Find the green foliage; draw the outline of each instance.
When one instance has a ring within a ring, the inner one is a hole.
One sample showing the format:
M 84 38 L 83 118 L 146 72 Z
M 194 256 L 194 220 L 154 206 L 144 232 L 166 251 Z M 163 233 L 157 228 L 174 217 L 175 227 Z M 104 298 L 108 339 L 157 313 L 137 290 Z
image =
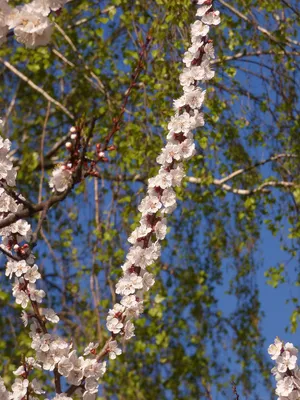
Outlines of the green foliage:
M 296 262 L 299 249 L 299 155 L 299 101 L 295 76 L 298 67 L 289 40 L 296 40 L 296 16 L 279 1 L 246 1 L 229 3 L 251 20 L 259 15 L 257 22 L 246 22 L 223 6 L 221 27 L 212 32 L 217 58 L 214 63 L 216 77 L 207 88 L 205 113 L 206 125 L 196 133 L 198 153 L 187 165 L 187 175 L 198 178 L 200 184 L 190 183 L 187 179 L 178 191 L 179 209 L 172 218 L 162 258 L 153 268 L 158 280 L 145 300 L 145 314 L 137 323 L 136 336 L 124 349 L 122 357 L 110 364 L 103 383 L 104 395 L 98 399 L 204 399 L 211 386 L 226 399 L 232 396 L 230 381 L 238 382 L 241 397 L 256 398 L 258 381 L 270 391 L 270 376 L 262 333 L 263 311 L 256 274 L 263 267 L 260 256 L 262 236 L 267 229 L 283 249 L 283 259 L 263 273 L 273 288 L 289 283 L 286 258 L 291 265 Z M 169 118 L 172 114 L 172 99 L 180 97 L 178 84 L 182 55 L 189 42 L 189 26 L 194 14 L 190 0 L 117 0 L 92 4 L 84 0 L 79 2 L 71 1 L 55 20 L 65 33 L 55 29 L 51 47 L 28 50 L 11 41 L 0 49 L 0 57 L 8 61 L 51 96 L 66 107 L 76 118 L 100 116 L 91 144 L 101 143 L 111 130 L 113 118 L 117 116 L 137 61 L 141 42 L 148 32 L 152 37 L 152 44 L 142 73 L 129 98 L 121 128 L 112 139 L 117 150 L 109 153 L 109 163 L 99 164 L 100 179 L 87 180 L 76 188 L 68 198 L 49 212 L 36 250 L 37 260 L 43 274 L 49 305 L 58 310 L 61 319 L 60 332 L 70 337 L 81 351 L 90 340 L 104 343 L 108 336 L 105 326 L 105 316 L 115 297 L 114 286 L 126 253 L 126 239 L 138 222 L 137 207 L 146 189 L 147 179 L 157 171 L 155 160 L 163 143 Z M 33 201 L 37 201 L 41 174 L 41 148 L 43 128 L 48 101 L 8 69 L 2 69 L 0 84 L 3 115 L 10 110 L 5 133 L 14 143 L 14 161 L 18 168 L 18 190 Z M 8 305 L 13 304 L 5 277 L 0 277 L 4 284 L 0 296 L 3 315 L 0 324 L 2 372 L 11 377 L 21 357 L 31 353 L 29 337 L 20 324 L 20 310 Z M 57 107 L 50 103 L 50 115 L 45 135 L 45 176 L 42 195 L 45 200 L 50 194 L 47 181 L 53 167 L 67 156 L 62 145 L 50 158 L 46 156 L 74 122 Z M 264 191 L 256 189 L 268 181 L 294 182 L 293 188 L 266 186 Z M 293 310 L 290 328 L 295 333 L 299 316 L 299 302 L 293 301 Z M 296 156 L 258 164 L 272 155 L 286 153 Z M 275 40 L 257 30 L 257 23 L 270 30 Z M 244 170 L 224 183 L 230 188 L 217 182 L 239 170 Z M 222 306 L 229 299 L 235 304 L 228 313 Z M 283 10 L 288 19 L 282 20 L 278 10 Z M 298 274 L 291 284 L 300 285 Z

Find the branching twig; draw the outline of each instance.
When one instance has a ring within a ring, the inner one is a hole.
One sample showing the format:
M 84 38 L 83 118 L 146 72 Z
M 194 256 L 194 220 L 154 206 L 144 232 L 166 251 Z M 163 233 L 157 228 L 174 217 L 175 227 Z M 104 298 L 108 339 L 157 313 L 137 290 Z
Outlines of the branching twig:
M 68 110 L 65 106 L 56 100 L 52 97 L 44 90 L 38 86 L 31 80 L 25 75 L 17 69 L 11 64 L 0 57 L 0 62 L 4 65 L 16 75 L 25 82 L 36 91 L 39 93 L 50 102 L 65 113 L 70 119 L 74 120 L 75 116 L 70 112 Z

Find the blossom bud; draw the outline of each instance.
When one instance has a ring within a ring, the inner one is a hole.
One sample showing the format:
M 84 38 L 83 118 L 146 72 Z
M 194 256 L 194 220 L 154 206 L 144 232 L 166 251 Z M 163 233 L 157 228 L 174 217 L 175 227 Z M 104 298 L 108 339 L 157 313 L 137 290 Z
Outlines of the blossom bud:
M 66 142 L 65 146 L 69 151 L 72 147 L 72 143 L 70 142 Z
M 76 127 L 72 126 L 70 129 L 71 134 L 72 133 L 75 133 L 76 131 Z
M 77 134 L 76 133 L 72 133 L 74 134 L 70 134 L 72 135 L 70 136 L 72 140 L 75 140 L 77 138 Z

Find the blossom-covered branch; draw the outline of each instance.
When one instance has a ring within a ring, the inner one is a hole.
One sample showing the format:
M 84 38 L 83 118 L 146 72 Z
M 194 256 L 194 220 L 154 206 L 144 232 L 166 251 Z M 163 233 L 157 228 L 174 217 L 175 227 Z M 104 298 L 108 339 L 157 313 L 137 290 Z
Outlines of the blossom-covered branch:
M 183 162 L 191 158 L 195 153 L 195 146 L 192 130 L 204 125 L 204 119 L 201 110 L 206 91 L 197 85 L 201 82 L 206 82 L 214 77 L 214 72 L 210 68 L 210 62 L 214 57 L 214 50 L 212 42 L 208 36 L 211 26 L 220 24 L 219 11 L 214 10 L 212 1 L 198 0 L 197 19 L 191 26 L 191 34 L 192 44 L 185 54 L 183 59 L 185 66 L 180 76 L 180 83 L 183 89 L 183 95 L 174 101 L 175 114 L 168 125 L 167 143 L 157 158 L 157 163 L 161 165 L 158 175 L 149 179 L 147 194 L 140 204 L 138 208 L 141 213 L 140 225 L 132 233 L 128 240 L 131 245 L 124 264 L 122 265 L 123 275 L 116 286 L 116 293 L 121 296 L 120 302 L 115 304 L 108 314 L 107 321 L 107 327 L 112 335 L 101 354 L 109 353 L 109 358 L 114 358 L 121 352 L 116 339 L 118 335 L 128 340 L 134 336 L 134 327 L 133 320 L 143 312 L 143 296 L 153 285 L 155 281 L 153 274 L 147 270 L 160 255 L 161 247 L 159 242 L 164 239 L 167 231 L 167 216 L 176 209 L 176 195 L 174 188 L 181 185 L 181 181 L 185 175 L 184 171 Z
M 276 361 L 276 366 L 273 367 L 271 372 L 274 376 L 276 380 L 276 393 L 279 397 L 278 400 L 300 400 L 300 369 L 297 364 L 297 360 L 298 350 L 293 344 L 288 342 L 286 343 L 283 342 L 277 337 L 274 342 L 274 344 L 271 344 L 268 349 L 268 352 L 272 360 Z

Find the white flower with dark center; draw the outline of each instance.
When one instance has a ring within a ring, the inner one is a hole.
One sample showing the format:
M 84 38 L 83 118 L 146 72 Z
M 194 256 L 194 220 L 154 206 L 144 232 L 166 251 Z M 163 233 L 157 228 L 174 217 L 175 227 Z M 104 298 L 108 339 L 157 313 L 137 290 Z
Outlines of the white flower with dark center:
M 107 319 L 107 323 L 106 325 L 108 330 L 114 333 L 114 334 L 118 334 L 121 330 L 123 327 L 123 323 L 117 318 L 112 318 L 108 316 Z
M 39 394 L 44 394 L 45 392 L 46 391 L 42 390 L 42 382 L 39 381 L 35 378 L 34 378 L 31 383 L 31 386 L 34 392 L 34 393 Z
M 283 373 L 287 371 L 287 369 L 292 370 L 296 367 L 297 359 L 298 358 L 294 355 L 290 355 L 292 354 L 288 351 L 284 351 L 281 355 L 277 357 L 276 361 L 277 365 L 277 368 L 280 373 Z
M 288 342 L 284 345 L 284 350 L 288 351 L 292 354 L 291 355 L 297 356 L 298 352 L 298 350 L 292 343 Z
M 11 279 L 14 272 L 15 272 L 16 268 L 16 263 L 18 262 L 9 260 L 6 265 L 6 268 L 5 275 L 9 277 L 9 279 Z
M 27 390 L 29 385 L 29 381 L 27 379 L 23 379 L 17 378 L 13 384 L 12 385 L 12 390 L 13 392 L 12 399 L 16 400 L 20 400 L 27 394 Z
M 84 354 L 82 355 L 86 356 L 90 354 L 94 354 L 96 350 L 99 345 L 99 343 L 90 342 L 88 346 L 84 349 Z
M 82 369 L 73 369 L 69 374 L 66 380 L 67 380 L 67 384 L 68 383 L 71 385 L 79 386 L 80 385 L 84 375 Z
M 178 144 L 174 144 L 168 143 L 164 149 L 163 149 L 161 154 L 158 156 L 156 160 L 158 164 L 170 164 L 174 161 L 178 161 L 181 160 L 182 155 L 180 146 Z
M 192 40 L 193 42 L 193 39 L 199 37 L 199 36 L 203 37 L 207 35 L 209 31 L 209 26 L 205 25 L 202 17 L 202 22 L 198 20 L 191 24 L 191 28 Z
M 214 49 L 213 43 L 207 43 L 204 47 L 205 53 L 207 56 L 213 59 L 215 58 Z
M 36 334 L 33 338 L 31 345 L 32 348 L 37 351 L 48 352 L 50 349 L 50 345 L 52 338 L 51 334 L 45 333 L 47 334 L 42 335 Z
M 129 317 L 133 317 L 137 318 L 143 311 L 143 302 L 141 301 L 137 301 L 137 299 L 135 295 L 128 295 L 130 296 L 125 296 L 121 299 L 121 303 L 126 309 L 125 314 Z
M 112 318 L 114 318 L 118 316 L 121 316 L 125 309 L 125 307 L 118 303 L 116 303 L 113 308 L 109 310 L 108 315 L 109 316 Z
M 63 7 L 66 2 L 65 0 L 35 0 L 28 4 L 28 8 L 27 8 L 29 11 L 29 7 L 37 14 L 39 14 L 45 17 L 49 15 L 51 11 L 57 11 Z
M 124 334 L 125 340 L 128 340 L 134 336 L 135 336 L 134 332 L 135 328 L 133 324 L 129 319 L 125 324 L 124 329 Z
M 218 11 L 214 11 L 206 14 L 202 17 L 202 22 L 207 25 L 216 25 L 220 24 L 220 12 Z
M 281 353 L 282 347 L 283 349 L 283 343 L 278 339 L 280 338 L 275 338 L 274 343 L 275 344 L 271 344 L 268 348 L 268 352 L 271 357 L 272 360 L 276 360 L 277 358 Z
M 196 108 L 196 110 L 194 110 L 194 114 L 190 119 L 191 125 L 191 129 L 196 129 L 196 128 L 204 125 L 204 118 L 203 113 L 199 112 Z
M 28 304 L 29 300 L 28 294 L 23 291 L 18 291 L 15 296 L 16 298 L 16 303 L 20 305 L 21 305 L 22 308 L 26 308 Z
M 149 179 L 149 188 L 160 187 L 161 189 L 165 189 L 172 186 L 172 177 L 171 173 L 163 169 L 160 169 L 159 174 L 154 178 Z M 151 230 L 151 228 L 148 227 L 146 228 Z
M 28 48 L 35 48 L 39 46 L 43 46 L 47 45 L 50 41 L 51 36 L 52 32 L 52 25 L 49 19 L 35 12 L 33 8 L 29 5 L 25 5 L 20 9 L 19 13 L 14 16 L 16 17 L 10 20 L 10 27 L 13 27 L 15 35 L 17 41 L 24 44 Z
M 38 364 L 38 362 L 33 358 L 35 357 L 25 357 L 25 360 L 29 367 L 41 370 L 42 369 L 40 364 Z
M 37 302 L 37 303 L 41 303 L 43 298 L 44 298 L 46 294 L 45 293 L 43 290 L 40 290 L 36 289 L 36 287 L 34 283 L 29 283 L 28 286 L 29 293 L 30 297 L 30 299 Z
M 36 281 L 37 280 L 41 278 L 41 274 L 38 271 L 38 267 L 39 266 L 35 265 L 28 269 L 24 276 L 25 280 L 29 281 L 31 283 L 35 283 Z
M 31 234 L 31 227 L 29 223 L 27 221 L 23 220 L 20 220 L 12 224 L 10 228 L 12 233 L 16 233 L 22 236 L 21 241 L 25 239 L 27 241 L 29 241 Z
M 167 188 L 169 189 L 165 189 L 161 198 L 161 200 L 164 206 L 166 207 L 170 207 L 176 204 L 176 194 L 172 188 Z
M 194 155 L 196 151 L 195 150 L 195 144 L 193 140 L 189 139 L 188 139 L 184 141 L 180 144 L 181 148 L 181 151 L 184 159 L 189 159 Z
M 205 96 L 205 89 L 203 92 L 200 88 L 196 88 L 190 92 L 186 93 L 185 96 L 186 104 L 190 106 L 192 109 L 196 109 L 201 107 L 203 103 Z
M 58 364 L 58 371 L 62 376 L 67 377 L 68 377 L 70 373 L 73 368 L 73 364 L 69 358 L 65 356 L 62 356 L 62 357 Z
M 194 84 L 195 80 L 195 78 L 193 68 L 197 68 L 198 67 L 194 67 L 190 68 L 184 68 L 183 72 L 181 73 L 179 77 L 181 85 L 184 86 L 189 86 Z
M 292 377 L 286 377 L 283 379 L 278 381 L 277 383 L 276 394 L 279 396 L 289 396 L 292 391 L 293 391 L 294 387 L 293 381 Z
M 150 213 L 151 214 L 155 213 L 160 209 L 162 205 L 157 196 L 146 196 L 141 202 L 139 206 L 138 205 L 138 209 L 143 215 L 146 214 Z
M 28 323 L 28 314 L 23 310 L 21 315 L 21 319 L 25 327 L 27 327 Z
M 83 369 L 84 375 L 86 377 L 93 377 L 98 380 L 103 376 L 106 371 L 106 362 L 99 363 L 95 360 L 97 359 L 89 359 L 85 360 L 85 365 Z
M 185 173 L 182 165 L 180 163 L 177 167 L 171 170 L 170 173 L 172 176 L 172 185 L 175 186 L 180 186 L 183 178 L 185 175 Z
M 185 52 L 184 56 L 183 61 L 186 65 L 187 68 L 191 67 L 192 62 L 193 60 L 198 58 L 200 54 L 199 50 L 197 48 L 197 50 L 192 52 L 190 51 Z
M 65 166 L 61 166 L 53 170 L 51 180 L 50 178 L 49 185 L 52 189 L 53 187 L 53 191 L 62 192 L 63 192 L 71 185 L 72 179 L 72 172 L 64 167 Z
M 143 288 L 146 292 L 147 291 L 154 285 L 155 281 L 152 273 L 145 272 L 143 276 Z
M 25 260 L 21 260 L 15 263 L 15 269 L 14 271 L 16 276 L 19 277 L 20 277 L 27 272 L 30 267 L 27 264 Z
M 213 78 L 215 74 L 215 72 L 210 69 L 210 62 L 208 58 L 207 59 L 203 59 L 202 65 L 203 71 L 203 77 L 200 79 L 205 80 L 209 80 Z
M 168 125 L 168 129 L 173 132 L 176 133 L 185 132 L 189 131 L 190 127 L 190 115 L 186 112 L 185 112 L 180 115 L 176 115 L 173 117 L 171 117 L 171 120 Z
M 138 227 L 137 227 L 132 233 L 128 239 L 128 240 L 131 244 L 135 244 L 137 241 L 137 239 L 145 237 L 147 234 L 151 232 L 151 228 L 146 226 L 147 225 L 142 225 Z
M 87 377 L 85 381 L 85 388 L 88 392 L 93 394 L 98 392 L 98 389 L 99 385 L 97 381 L 94 377 Z
M 83 400 L 96 400 L 96 397 L 98 397 L 94 394 L 87 391 L 86 390 L 83 394 Z
M 205 16 L 204 15 L 212 6 L 212 4 L 209 5 L 203 5 L 197 9 L 197 11 L 196 15 L 199 17 Z
M 111 341 L 109 344 L 109 358 L 111 359 L 115 359 L 117 355 L 123 354 L 122 353 L 122 351 L 119 347 L 118 349 L 118 345 L 116 341 Z
M 155 224 L 155 233 L 158 240 L 163 240 L 165 238 L 167 231 L 166 219 L 165 218 Z
M 51 309 L 45 308 L 47 309 L 43 309 L 43 314 L 47 320 L 53 323 L 57 323 L 59 322 L 59 318 L 57 314 L 55 313 L 53 309 Z
M 25 371 L 23 364 L 22 366 L 18 367 L 17 370 L 13 371 L 14 375 L 18 376 L 22 375 Z

